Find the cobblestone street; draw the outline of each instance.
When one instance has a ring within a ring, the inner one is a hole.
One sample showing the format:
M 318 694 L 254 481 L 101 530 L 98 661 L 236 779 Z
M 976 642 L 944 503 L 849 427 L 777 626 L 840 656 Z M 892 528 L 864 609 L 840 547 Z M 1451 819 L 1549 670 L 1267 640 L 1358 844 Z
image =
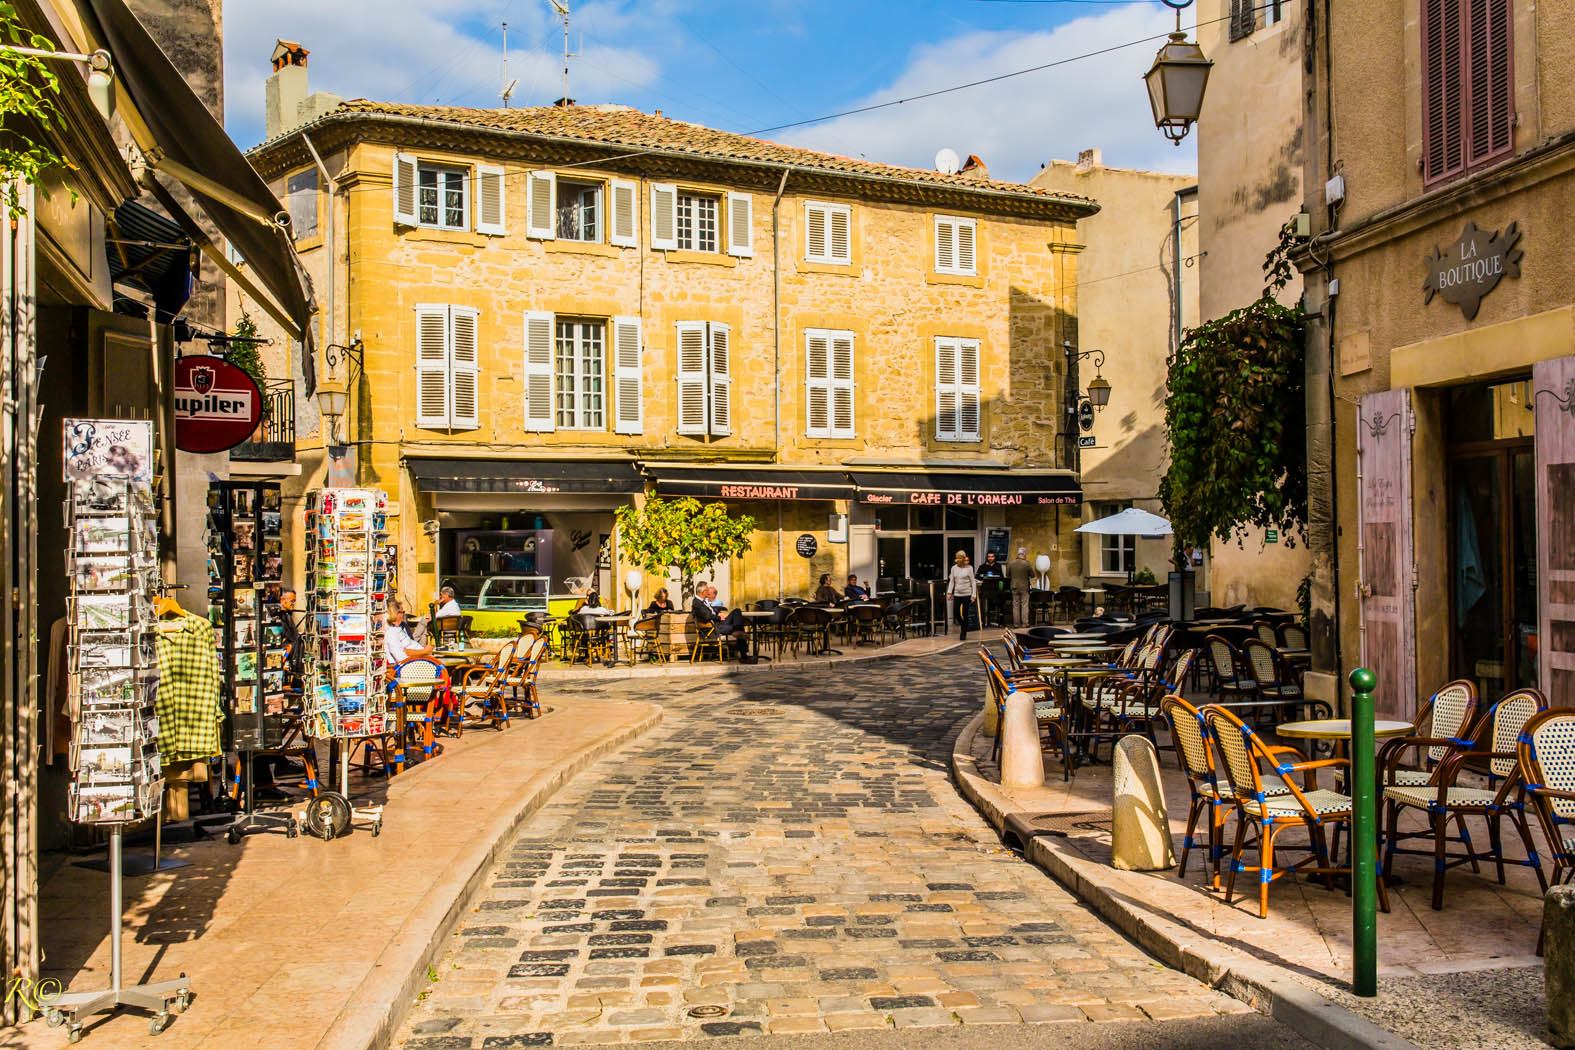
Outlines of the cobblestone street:
M 1041 872 L 1001 848 L 995 835 L 951 786 L 944 746 L 980 700 L 978 661 L 971 647 L 924 660 L 854 664 L 831 675 L 761 673 L 729 679 L 621 683 L 576 693 L 660 701 L 667 714 L 657 730 L 578 777 L 509 844 L 399 1037 L 404 1050 L 454 1050 L 931 1026 L 1135 1020 L 1166 1021 L 1244 1012 L 1242 1004 L 1153 962 Z M 547 685 L 560 717 L 574 717 L 574 696 Z

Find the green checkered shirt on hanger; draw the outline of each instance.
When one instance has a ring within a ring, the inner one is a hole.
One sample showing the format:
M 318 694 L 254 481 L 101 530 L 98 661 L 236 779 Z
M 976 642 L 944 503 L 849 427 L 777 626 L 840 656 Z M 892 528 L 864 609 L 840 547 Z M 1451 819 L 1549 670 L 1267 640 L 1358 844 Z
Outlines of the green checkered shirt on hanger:
M 157 653 L 160 678 L 156 706 L 159 727 L 158 746 L 163 762 L 168 763 L 213 757 L 221 753 L 221 729 L 224 715 L 221 699 L 221 670 L 215 648 L 213 628 L 206 619 L 187 612 L 180 621 L 161 621 L 157 634 Z

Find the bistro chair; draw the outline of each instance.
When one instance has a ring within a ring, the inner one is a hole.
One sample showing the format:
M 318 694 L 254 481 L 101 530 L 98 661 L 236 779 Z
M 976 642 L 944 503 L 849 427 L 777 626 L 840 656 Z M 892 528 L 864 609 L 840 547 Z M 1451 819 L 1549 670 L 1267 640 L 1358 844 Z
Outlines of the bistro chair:
M 697 660 L 709 649 L 713 651 L 719 663 L 725 659 L 725 650 L 731 647 L 731 636 L 717 635 L 715 622 L 695 624 L 695 637 L 691 645 L 689 658 L 691 663 Z
M 1237 650 L 1229 641 L 1216 634 L 1208 634 L 1205 639 L 1205 645 L 1209 658 L 1208 662 L 1212 680 L 1212 692 L 1223 702 L 1243 702 L 1256 697 L 1258 683 L 1247 671 Z
M 1517 741 L 1517 761 L 1525 791 L 1530 797 L 1549 848 L 1552 864 L 1549 881 L 1554 886 L 1570 881 L 1575 872 L 1575 834 L 1570 830 L 1575 824 L 1575 711 L 1566 708 L 1543 711 L 1526 723 Z M 1543 935 L 1540 927 L 1536 953 L 1542 955 Z
M 462 625 L 463 619 L 460 615 L 437 617 L 432 620 L 430 631 L 433 642 L 438 648 L 456 648 L 463 647 L 466 640 Z
M 1268 917 L 1268 889 L 1275 880 L 1297 871 L 1324 876 L 1331 888 L 1334 874 L 1350 874 L 1350 867 L 1337 867 L 1330 857 L 1326 829 L 1346 825 L 1352 820 L 1352 800 L 1344 794 L 1315 788 L 1317 769 L 1349 766 L 1347 758 L 1292 762 L 1282 761 L 1283 749 L 1270 748 L 1252 729 L 1226 709 L 1212 704 L 1201 711 L 1220 755 L 1238 817 L 1224 902 L 1232 902 L 1236 875 L 1245 872 L 1257 872 L 1260 890 L 1259 918 Z M 1311 840 L 1312 854 L 1292 864 L 1276 863 L 1275 848 L 1278 837 L 1290 827 L 1305 827 Z M 1245 847 L 1256 844 L 1259 864 L 1250 867 L 1241 861 Z M 1274 782 L 1259 770 L 1261 765 L 1273 769 L 1286 793 L 1273 794 Z M 1389 904 L 1384 879 L 1377 880 L 1381 910 L 1389 912 Z M 1304 789 L 1286 775 L 1297 772 L 1305 773 Z M 1253 843 L 1245 841 L 1249 827 L 1256 835 Z
M 1477 719 L 1468 741 L 1458 744 L 1438 738 L 1399 738 L 1417 744 L 1435 746 L 1443 742 L 1449 749 L 1428 783 L 1421 786 L 1403 786 L 1390 783 L 1390 769 L 1386 766 L 1380 773 L 1386 815 L 1382 882 L 1391 875 L 1395 853 L 1434 856 L 1432 909 L 1442 911 L 1444 879 L 1447 869 L 1468 863 L 1478 872 L 1480 860 L 1495 862 L 1499 884 L 1505 883 L 1501 820 L 1507 812 L 1520 836 L 1528 859 L 1514 863 L 1533 867 L 1544 892 L 1548 885 L 1529 832 L 1516 749 L 1520 734 L 1532 718 L 1548 708 L 1546 699 L 1537 689 L 1525 688 L 1506 694 Z M 1489 849 L 1485 854 L 1474 849 L 1464 821 L 1467 816 L 1482 816 L 1489 831 Z M 1398 826 L 1402 813 L 1411 808 L 1427 814 L 1429 830 L 1401 833 Z M 1486 775 L 1490 786 L 1482 788 L 1458 784 L 1459 774 L 1468 769 Z M 1398 843 L 1413 838 L 1433 838 L 1433 850 L 1403 849 Z M 1466 852 L 1452 855 L 1447 848 L 1450 841 L 1459 842 Z M 1448 836 L 1448 826 L 1453 819 L 1460 833 L 1457 838 Z M 1390 755 L 1391 764 L 1398 764 L 1399 749 Z
M 631 656 L 636 662 L 642 658 L 652 661 L 661 661 L 661 655 L 658 643 L 661 613 L 637 618 L 630 628 L 630 646 Z
M 532 641 L 522 657 L 516 659 L 507 672 L 506 683 L 511 691 L 511 703 L 529 719 L 540 718 L 541 706 L 537 683 L 538 677 L 548 652 L 547 640 L 542 636 Z
M 1006 697 L 1020 691 L 1034 695 L 1034 711 L 1043 751 L 1047 744 L 1059 749 L 1070 774 L 1070 758 L 1067 742 L 1067 708 L 1058 690 L 1048 681 L 1034 676 L 1008 677 L 987 648 L 981 645 L 978 651 L 986 670 L 987 682 L 996 707 L 996 727 L 992 756 L 992 760 L 999 761 L 1001 749 Z
M 1378 753 L 1376 768 L 1387 771 L 1384 782 L 1386 786 L 1420 787 L 1430 784 L 1439 764 L 1454 747 L 1470 747 L 1471 741 L 1466 736 L 1476 718 L 1478 699 L 1475 683 L 1466 679 L 1460 679 L 1444 685 L 1420 706 L 1413 735 L 1386 741 Z M 1413 765 L 1401 766 L 1400 754 L 1413 750 L 1417 759 Z
M 450 679 L 447 669 L 439 662 L 423 656 L 402 661 L 394 670 L 394 704 L 399 708 L 400 738 L 397 743 L 396 772 L 402 770 L 412 747 L 419 746 L 422 761 L 432 758 L 437 750 L 434 743 L 434 728 L 450 689 Z
M 850 641 L 856 639 L 856 644 L 861 645 L 868 643 L 877 646 L 881 644 L 881 636 L 885 630 L 884 609 L 877 604 L 866 603 L 849 606 L 847 619 L 849 623 L 848 630 Z
M 1272 624 L 1265 620 L 1256 620 L 1253 624 L 1253 629 L 1257 638 L 1272 648 L 1279 645 L 1279 638 Z
M 518 641 L 511 641 L 501 649 L 492 663 L 467 668 L 453 691 L 458 703 L 461 720 L 467 708 L 475 707 L 478 719 L 491 721 L 492 727 L 500 731 L 507 728 L 509 716 L 504 695 L 509 667 L 514 660 L 518 647 Z
M 1296 682 L 1273 645 L 1258 638 L 1248 638 L 1243 645 L 1243 651 L 1255 682 L 1257 698 L 1266 705 L 1278 705 L 1283 710 L 1294 708 L 1304 700 L 1303 689 Z
M 1305 629 L 1296 624 L 1288 623 L 1281 626 L 1280 631 L 1281 647 L 1290 651 L 1299 651 L 1304 652 L 1308 650 L 1308 638 Z

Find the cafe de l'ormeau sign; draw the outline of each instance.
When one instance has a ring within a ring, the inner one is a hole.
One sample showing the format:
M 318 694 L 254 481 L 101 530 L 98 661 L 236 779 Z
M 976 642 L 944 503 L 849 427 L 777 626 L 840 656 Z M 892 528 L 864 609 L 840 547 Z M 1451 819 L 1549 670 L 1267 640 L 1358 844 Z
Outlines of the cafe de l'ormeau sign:
M 1436 249 L 1423 259 L 1428 272 L 1423 283 L 1425 305 L 1431 302 L 1435 294 L 1460 307 L 1466 320 L 1475 319 L 1482 301 L 1506 275 L 1518 278 L 1523 251 L 1516 246 L 1522 235 L 1517 222 L 1512 222 L 1506 229 L 1489 234 L 1468 220 L 1460 237 L 1445 250 Z

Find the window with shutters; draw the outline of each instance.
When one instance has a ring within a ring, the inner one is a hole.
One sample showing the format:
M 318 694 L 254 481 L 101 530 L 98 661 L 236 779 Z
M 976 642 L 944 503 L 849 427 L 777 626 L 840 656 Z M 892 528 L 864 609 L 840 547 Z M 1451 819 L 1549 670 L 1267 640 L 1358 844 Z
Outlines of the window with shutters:
M 1274 25 L 1284 20 L 1286 11 L 1285 9 L 1290 0 L 1268 0 L 1263 6 L 1265 27 Z
M 557 215 L 556 235 L 558 239 L 598 243 L 602 240 L 603 216 L 603 185 L 598 182 L 585 182 L 558 178 L 556 193 Z
M 292 237 L 297 240 L 318 236 L 319 187 L 318 174 L 316 168 L 309 168 L 289 176 L 286 182 L 287 207 L 290 220 Z
M 851 209 L 846 205 L 810 201 L 805 206 L 806 242 L 806 261 L 846 265 L 851 263 Z
M 1423 157 L 1424 184 L 1430 187 L 1493 163 L 1512 151 L 1515 121 L 1512 42 L 1513 0 L 1421 0 L 1422 27 Z
M 422 163 L 417 166 L 417 224 L 426 227 L 463 230 L 469 228 L 467 188 L 469 172 L 463 169 L 443 167 Z
M 811 329 L 806 331 L 806 435 L 812 437 L 855 438 L 854 383 L 854 334 L 850 331 Z
M 605 349 L 606 325 L 600 321 L 559 318 L 556 324 L 555 359 L 556 403 L 555 422 L 558 429 L 605 429 L 606 366 Z
M 980 355 L 980 340 L 952 337 L 935 337 L 935 352 L 936 440 L 976 442 L 980 440 L 980 397 L 979 393 Z
M 934 229 L 935 246 L 934 267 L 936 273 L 973 276 L 977 274 L 976 249 L 976 223 L 973 219 L 936 215 Z
M 718 251 L 719 215 L 720 197 L 680 191 L 676 199 L 676 237 L 678 250 L 714 253 Z
M 1095 537 L 1099 547 L 1099 564 L 1101 575 L 1126 575 L 1135 571 L 1136 535 L 1099 535 Z M 1114 515 L 1132 507 L 1131 501 L 1094 502 L 1092 512 L 1094 519 Z
M 677 432 L 684 435 L 719 437 L 731 435 L 731 371 L 732 349 L 730 325 L 715 322 L 684 321 L 677 323 Z
M 1244 38 L 1255 32 L 1258 0 L 1230 0 L 1229 21 L 1229 40 L 1236 41 Z
M 466 430 L 479 428 L 479 312 L 469 307 L 423 303 L 416 307 L 417 426 L 428 429 Z

